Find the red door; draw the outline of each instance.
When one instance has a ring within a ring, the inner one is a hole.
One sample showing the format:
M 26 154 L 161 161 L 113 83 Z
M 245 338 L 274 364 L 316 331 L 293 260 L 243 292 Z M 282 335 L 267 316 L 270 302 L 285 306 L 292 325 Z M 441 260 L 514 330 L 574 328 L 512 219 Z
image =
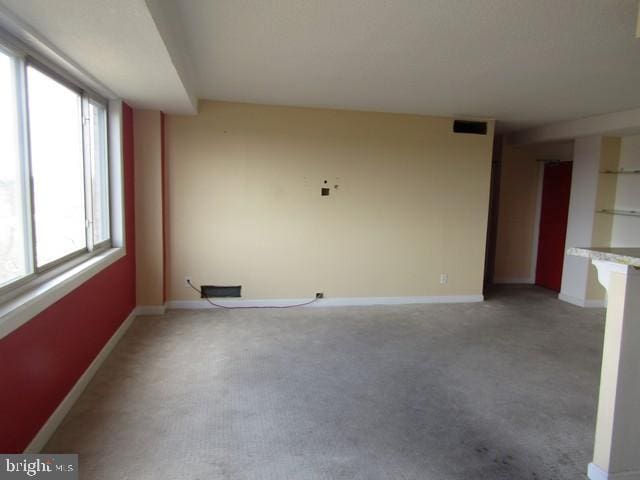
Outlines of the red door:
M 562 275 L 571 183 L 572 162 L 567 162 L 545 164 L 544 174 L 538 246 L 538 253 L 536 275 L 536 284 L 549 289 L 560 292 Z

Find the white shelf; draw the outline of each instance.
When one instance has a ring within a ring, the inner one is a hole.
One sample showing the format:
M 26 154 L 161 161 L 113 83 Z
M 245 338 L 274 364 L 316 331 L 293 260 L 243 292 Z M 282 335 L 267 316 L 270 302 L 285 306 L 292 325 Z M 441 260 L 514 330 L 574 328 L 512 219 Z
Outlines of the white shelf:
M 597 210 L 596 213 L 610 214 L 613 215 L 636 216 L 640 217 L 640 211 L 632 210 L 618 210 L 604 209 L 600 209 L 602 210 Z

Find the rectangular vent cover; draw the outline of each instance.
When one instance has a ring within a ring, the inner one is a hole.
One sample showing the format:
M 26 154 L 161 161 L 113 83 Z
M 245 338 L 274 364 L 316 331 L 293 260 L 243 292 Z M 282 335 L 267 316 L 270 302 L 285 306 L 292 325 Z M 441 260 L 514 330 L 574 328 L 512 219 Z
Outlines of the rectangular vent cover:
M 201 289 L 201 298 L 212 298 L 235 297 L 241 297 L 241 286 L 218 286 L 202 285 L 200 291 Z
M 470 121 L 460 120 L 454 120 L 453 129 L 454 133 L 476 134 L 481 135 L 487 135 L 487 122 Z

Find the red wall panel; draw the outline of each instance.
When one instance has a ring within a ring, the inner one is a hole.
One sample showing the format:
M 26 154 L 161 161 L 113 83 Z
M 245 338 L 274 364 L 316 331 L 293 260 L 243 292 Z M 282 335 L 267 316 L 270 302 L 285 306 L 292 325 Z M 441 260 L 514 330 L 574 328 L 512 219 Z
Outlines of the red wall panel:
M 123 104 L 123 144 L 126 237 L 127 255 L 99 273 L 0 341 L 0 383 L 2 390 L 0 397 L 0 453 L 18 453 L 23 451 L 110 338 L 135 307 L 135 243 L 133 133 L 132 110 L 128 105 Z

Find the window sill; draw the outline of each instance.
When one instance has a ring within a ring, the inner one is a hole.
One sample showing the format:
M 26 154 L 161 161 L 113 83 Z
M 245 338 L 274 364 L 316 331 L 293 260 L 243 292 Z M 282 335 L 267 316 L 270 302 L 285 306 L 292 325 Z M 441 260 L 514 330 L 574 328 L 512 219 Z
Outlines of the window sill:
M 74 290 L 94 276 L 118 260 L 125 256 L 125 249 L 121 248 L 112 248 L 102 253 L 98 254 L 46 281 L 24 291 L 0 304 L 0 340 L 30 320 L 35 316 Z

